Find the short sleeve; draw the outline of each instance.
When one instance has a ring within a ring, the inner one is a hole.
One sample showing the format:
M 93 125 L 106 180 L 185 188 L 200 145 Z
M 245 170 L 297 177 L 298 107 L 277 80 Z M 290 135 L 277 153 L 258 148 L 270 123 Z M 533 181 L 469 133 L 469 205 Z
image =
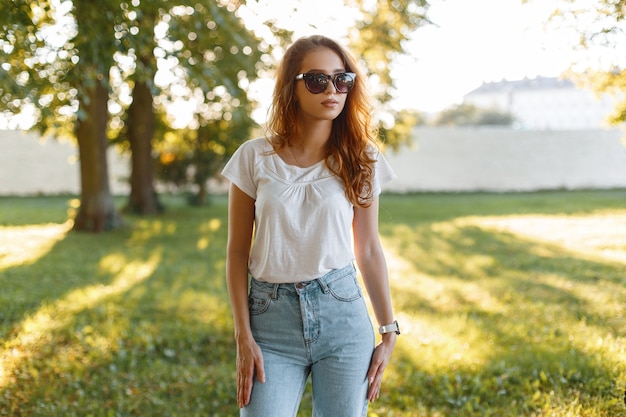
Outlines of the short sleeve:
M 375 157 L 376 161 L 374 166 L 373 196 L 378 196 L 382 191 L 382 186 L 386 183 L 396 178 L 397 176 L 393 169 L 387 160 L 382 152 L 375 150 Z
M 255 169 L 255 162 L 257 157 L 253 141 L 249 141 L 242 144 L 234 153 L 222 171 L 221 174 L 239 188 L 250 197 L 256 200 L 256 194 L 257 186 L 254 173 Z

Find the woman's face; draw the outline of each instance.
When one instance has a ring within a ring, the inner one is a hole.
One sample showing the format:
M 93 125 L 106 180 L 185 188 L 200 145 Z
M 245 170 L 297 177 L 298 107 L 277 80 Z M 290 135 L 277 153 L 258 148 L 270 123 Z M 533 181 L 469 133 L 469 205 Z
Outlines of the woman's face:
M 325 120 L 332 121 L 340 114 L 343 109 L 346 102 L 347 94 L 343 93 L 338 93 L 333 83 L 329 79 L 326 90 L 318 94 L 314 94 L 308 91 L 303 80 L 297 80 L 295 90 L 296 99 L 299 104 L 299 111 L 301 117 L 317 120 Z M 330 49 L 326 48 L 318 48 L 306 54 L 302 61 L 299 73 L 322 73 L 328 75 L 332 75 L 346 71 L 339 55 Z

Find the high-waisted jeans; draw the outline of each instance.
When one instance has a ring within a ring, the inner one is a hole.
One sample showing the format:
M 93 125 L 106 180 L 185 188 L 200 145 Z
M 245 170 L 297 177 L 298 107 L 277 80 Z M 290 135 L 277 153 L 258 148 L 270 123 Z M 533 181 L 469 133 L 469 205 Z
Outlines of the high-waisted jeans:
M 341 269 L 334 270 L 317 279 L 293 284 L 272 284 L 252 279 L 250 286 L 249 305 L 252 332 L 263 353 L 266 381 L 263 385 L 255 377 L 250 404 L 241 409 L 241 417 L 294 417 L 298 409 L 308 376 L 311 375 L 314 417 L 361 417 L 367 414 L 367 376 L 375 341 L 373 329 L 353 265 L 351 264 Z

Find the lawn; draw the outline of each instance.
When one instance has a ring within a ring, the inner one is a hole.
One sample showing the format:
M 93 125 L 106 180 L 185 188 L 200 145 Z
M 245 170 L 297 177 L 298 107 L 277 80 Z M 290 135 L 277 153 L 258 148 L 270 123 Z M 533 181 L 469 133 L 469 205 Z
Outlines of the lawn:
M 370 407 L 370 416 L 474 417 L 493 416 L 625 416 L 626 352 L 626 190 L 498 194 L 451 194 L 383 195 L 381 202 L 381 232 L 390 270 L 394 305 L 403 330 L 385 379 L 381 398 Z M 168 197 L 166 214 L 152 218 L 126 217 L 128 228 L 102 235 L 73 233 L 68 219 L 77 206 L 72 197 L 0 197 L 0 416 L 235 416 L 234 344 L 224 277 L 226 230 L 226 198 L 219 195 L 208 208 L 188 208 L 182 198 Z M 300 416 L 310 416 L 310 391 L 306 391 Z

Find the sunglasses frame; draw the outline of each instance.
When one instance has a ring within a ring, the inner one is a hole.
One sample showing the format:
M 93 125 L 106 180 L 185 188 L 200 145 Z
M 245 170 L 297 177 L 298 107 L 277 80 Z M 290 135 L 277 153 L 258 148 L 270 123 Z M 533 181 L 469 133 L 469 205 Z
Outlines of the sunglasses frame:
M 328 87 L 328 80 L 331 80 L 334 87 L 338 94 L 346 94 L 350 92 L 354 85 L 354 82 L 356 78 L 356 73 L 350 72 L 341 72 L 330 75 L 322 73 L 314 72 L 309 72 L 296 75 L 295 80 L 304 80 L 305 86 L 310 93 L 315 94 L 320 94 L 326 91 Z M 311 90 L 309 86 L 309 79 L 306 77 L 311 77 L 314 76 L 324 76 L 325 82 L 326 84 L 323 89 L 317 92 Z M 338 76 L 344 76 L 347 75 L 351 78 L 352 84 L 347 91 L 343 92 L 337 87 L 336 81 Z

